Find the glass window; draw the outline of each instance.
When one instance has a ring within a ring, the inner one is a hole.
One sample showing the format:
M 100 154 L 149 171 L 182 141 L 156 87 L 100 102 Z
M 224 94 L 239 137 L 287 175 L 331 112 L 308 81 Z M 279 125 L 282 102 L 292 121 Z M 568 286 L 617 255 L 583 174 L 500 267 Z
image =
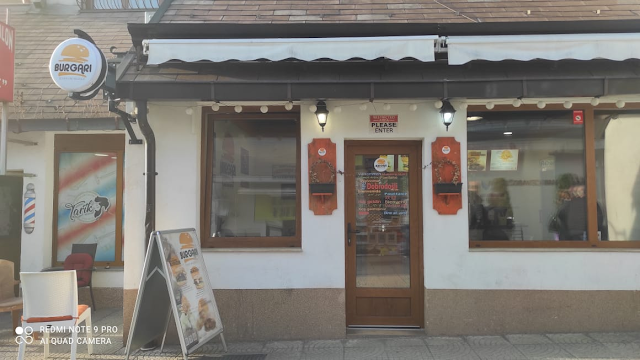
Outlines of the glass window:
M 635 241 L 640 240 L 640 155 L 640 143 L 637 138 L 640 133 L 640 114 L 596 114 L 594 134 L 595 140 L 598 217 L 599 239 L 605 241 Z
M 123 238 L 122 234 L 123 214 L 122 200 L 124 135 L 79 135 L 57 134 L 55 138 L 55 188 L 53 206 L 54 215 L 53 222 L 53 264 L 62 264 L 71 253 L 87 252 L 92 255 L 97 265 L 123 265 Z
M 567 111 L 535 111 L 503 112 L 490 112 L 470 113 L 467 123 L 468 135 L 468 169 L 469 227 L 471 241 L 585 241 L 587 237 L 587 206 L 585 186 L 585 158 L 584 125 L 574 124 L 572 113 Z
M 271 246 L 295 246 L 299 244 L 298 223 L 299 195 L 297 184 L 299 170 L 298 141 L 299 128 L 297 119 L 263 118 L 248 119 L 230 118 L 216 118 L 209 121 L 211 179 L 208 185 L 210 193 L 208 216 L 209 224 L 208 235 L 213 242 L 213 246 L 227 247 L 244 246 L 256 247 Z M 217 239 L 225 240 L 220 243 Z

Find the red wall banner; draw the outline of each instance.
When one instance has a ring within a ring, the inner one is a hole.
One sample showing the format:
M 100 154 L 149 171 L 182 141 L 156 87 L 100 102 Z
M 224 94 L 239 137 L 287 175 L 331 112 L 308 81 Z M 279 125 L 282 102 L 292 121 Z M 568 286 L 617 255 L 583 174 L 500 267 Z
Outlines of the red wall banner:
M 13 27 L 9 26 L 2 22 L 0 22 L 0 102 L 13 102 L 14 88 L 14 67 L 15 45 L 15 30 Z

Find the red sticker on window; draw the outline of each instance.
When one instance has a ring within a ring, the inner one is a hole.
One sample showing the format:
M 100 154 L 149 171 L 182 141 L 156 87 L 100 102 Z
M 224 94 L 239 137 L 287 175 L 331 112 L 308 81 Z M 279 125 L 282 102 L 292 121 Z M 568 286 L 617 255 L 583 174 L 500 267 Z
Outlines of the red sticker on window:
M 583 110 L 576 110 L 574 111 L 573 112 L 573 124 L 576 125 L 582 125 L 584 122 Z

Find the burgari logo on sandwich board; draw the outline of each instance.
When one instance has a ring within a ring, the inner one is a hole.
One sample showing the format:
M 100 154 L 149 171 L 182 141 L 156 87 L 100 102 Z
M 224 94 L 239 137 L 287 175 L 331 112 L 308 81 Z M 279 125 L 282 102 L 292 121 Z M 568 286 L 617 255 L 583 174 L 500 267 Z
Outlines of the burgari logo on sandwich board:
M 80 38 L 73 38 L 64 41 L 55 49 L 51 57 L 49 66 L 50 74 L 54 82 L 62 89 L 71 92 L 83 92 L 90 88 L 98 81 L 104 81 L 104 76 L 100 80 L 103 64 L 101 52 L 95 45 L 88 41 Z

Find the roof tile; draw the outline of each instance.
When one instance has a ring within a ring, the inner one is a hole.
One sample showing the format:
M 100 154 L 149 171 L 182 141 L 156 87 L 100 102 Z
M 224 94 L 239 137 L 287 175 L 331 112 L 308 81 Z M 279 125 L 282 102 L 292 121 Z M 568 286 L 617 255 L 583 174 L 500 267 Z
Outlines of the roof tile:
M 126 22 L 142 22 L 144 17 L 144 13 L 128 11 L 108 12 L 103 11 L 73 14 L 32 13 L 12 14 L 11 23 L 16 30 L 15 81 L 15 91 L 14 102 L 8 106 L 9 119 L 113 117 L 108 111 L 108 106 L 101 96 L 81 104 L 67 97 L 67 93 L 57 87 L 50 78 L 48 65 L 51 54 L 57 45 L 66 39 L 74 37 L 73 30 L 77 28 L 84 30 L 94 39 L 107 58 L 114 57 L 109 51 L 110 46 L 116 46 L 117 51 L 127 51 L 131 46 L 131 39 L 126 26 Z
M 258 23 L 293 22 L 309 21 L 316 22 L 395 22 L 406 20 L 413 22 L 425 20 L 429 22 L 481 22 L 504 21 L 564 21 L 608 19 L 640 19 L 640 1 L 633 0 L 508 0 L 411 0 L 220 0 L 174 0 L 161 21 L 166 22 L 197 21 L 201 22 L 252 21 Z M 171 12 L 178 9 L 185 10 L 217 10 L 222 19 L 210 18 L 211 13 L 204 15 L 195 14 L 191 17 L 185 18 L 179 13 Z M 290 16 L 286 18 L 272 18 L 272 16 Z M 415 14 L 424 14 L 423 19 Z

